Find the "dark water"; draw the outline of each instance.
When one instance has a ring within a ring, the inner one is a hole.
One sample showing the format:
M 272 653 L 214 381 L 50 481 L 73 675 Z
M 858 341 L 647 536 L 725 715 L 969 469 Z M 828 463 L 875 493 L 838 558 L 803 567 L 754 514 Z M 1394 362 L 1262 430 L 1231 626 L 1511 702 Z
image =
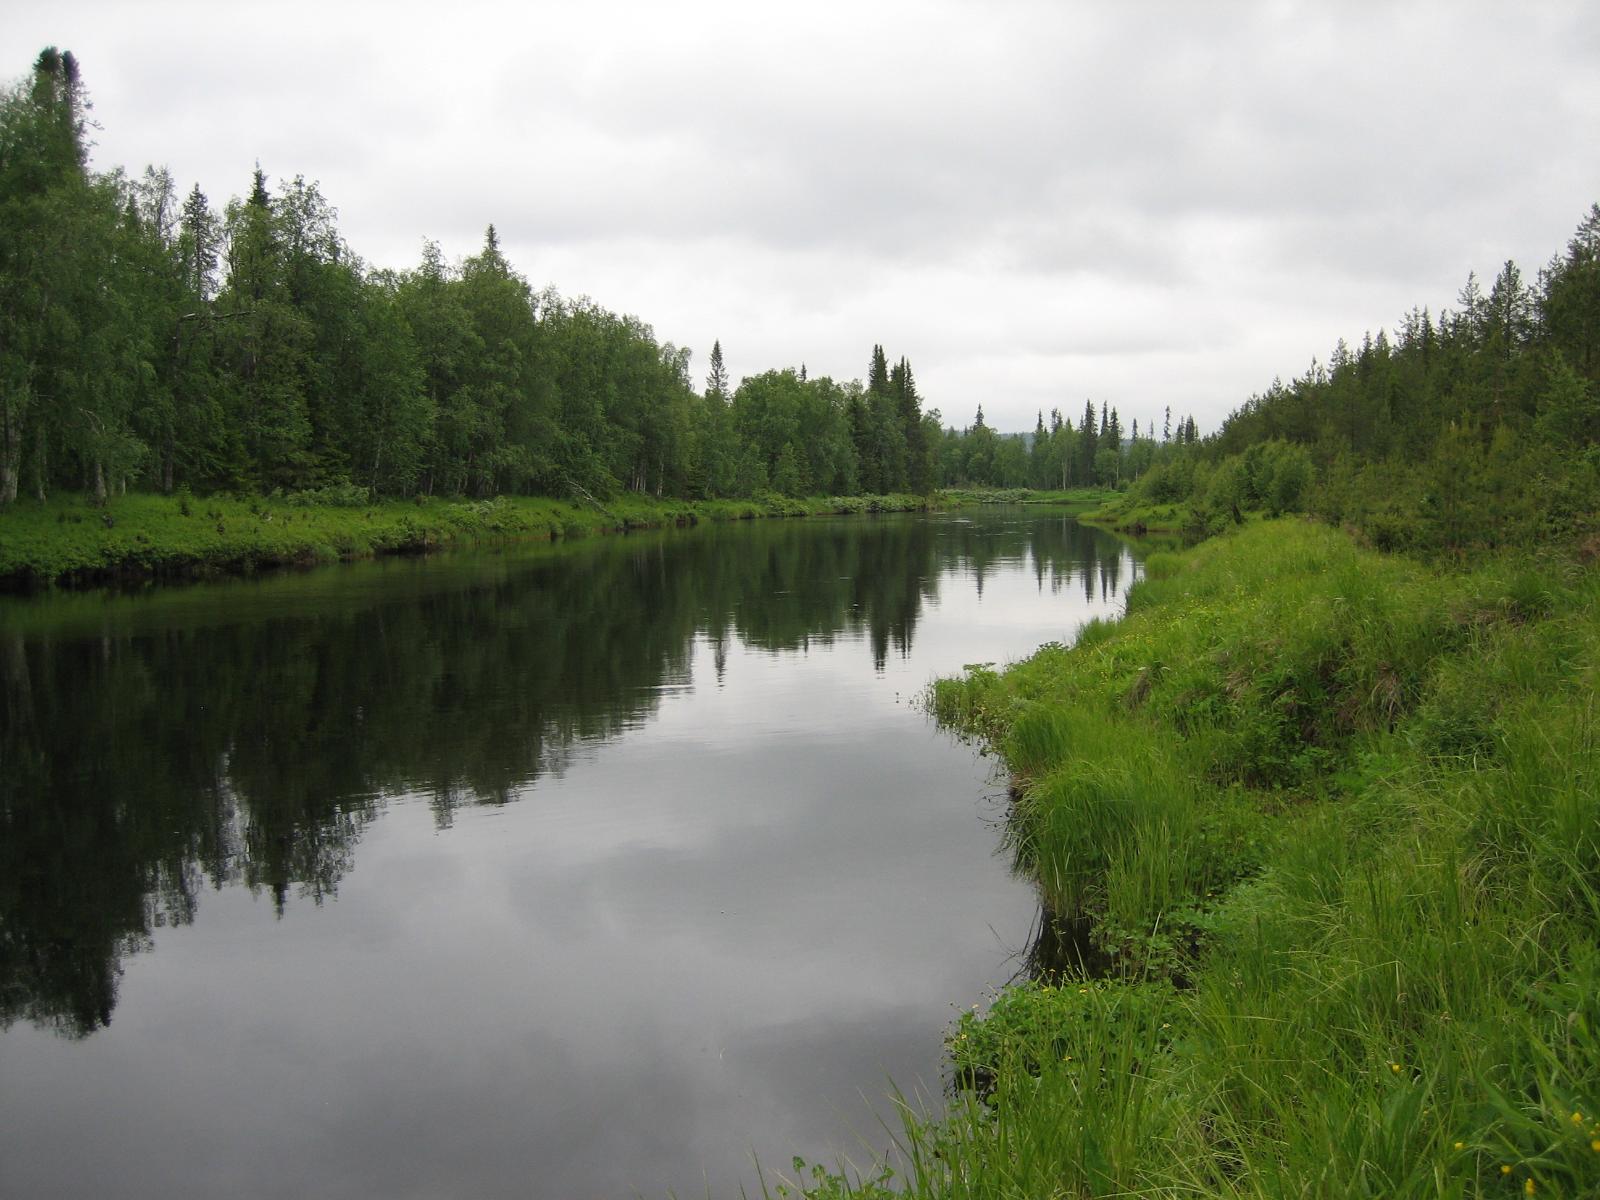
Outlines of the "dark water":
M 753 1158 L 788 1172 L 790 1155 L 862 1161 L 885 1142 L 889 1084 L 938 1097 L 942 1032 L 956 1011 L 1014 973 L 1027 949 L 1038 904 L 996 852 L 1001 803 L 986 762 L 933 727 L 914 701 L 928 680 L 972 662 L 1014 658 L 1119 605 L 1137 565 L 1124 546 L 1067 520 L 1010 509 L 953 516 L 778 522 L 358 566 L 126 596 L 62 596 L 0 603 L 0 1196 L 322 1196 L 726 1196 L 757 1186 Z

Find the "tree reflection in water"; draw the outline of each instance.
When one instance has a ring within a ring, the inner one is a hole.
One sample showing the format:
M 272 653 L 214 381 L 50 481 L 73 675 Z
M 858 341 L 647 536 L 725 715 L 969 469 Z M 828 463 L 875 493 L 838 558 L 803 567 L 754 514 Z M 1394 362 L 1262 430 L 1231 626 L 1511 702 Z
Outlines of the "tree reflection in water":
M 649 720 L 665 691 L 688 684 L 695 639 L 707 639 L 720 665 L 730 644 L 788 653 L 845 638 L 862 640 L 880 673 L 890 654 L 908 654 L 921 610 L 949 571 L 984 579 L 998 564 L 1031 560 L 1039 587 L 1058 592 L 1079 580 L 1090 598 L 1120 589 L 1123 552 L 1112 540 L 1067 520 L 970 523 L 959 519 L 889 518 L 832 522 L 767 522 L 497 556 L 358 567 L 156 592 L 136 600 L 71 596 L 5 603 L 0 623 L 28 631 L 0 633 L 0 1025 L 27 1019 L 76 1038 L 110 1023 L 124 955 L 150 946 L 154 929 L 195 920 L 202 889 L 239 885 L 270 897 L 280 914 L 293 896 L 321 903 L 352 867 L 358 842 L 390 794 L 425 793 L 441 829 L 462 805 L 508 804 L 534 795 L 540 777 L 560 774 L 578 744 L 615 738 Z M 1039 938 L 1029 961 L 1055 961 L 1072 940 Z

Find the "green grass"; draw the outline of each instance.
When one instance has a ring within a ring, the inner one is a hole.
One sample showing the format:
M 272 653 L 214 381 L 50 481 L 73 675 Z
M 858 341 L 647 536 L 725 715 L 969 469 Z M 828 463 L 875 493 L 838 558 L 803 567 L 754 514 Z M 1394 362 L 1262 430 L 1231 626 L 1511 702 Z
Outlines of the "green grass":
M 1081 519 L 1094 524 L 1105 525 L 1120 531 L 1132 532 L 1181 533 L 1192 523 L 1192 509 L 1188 503 L 1169 503 L 1155 504 L 1139 503 L 1129 496 L 1119 495 L 1084 512 Z
M 1002 672 L 981 669 L 934 686 L 930 702 L 941 720 L 997 748 L 1013 775 L 1012 846 L 1057 920 L 1086 931 L 1089 952 L 1046 981 L 1017 983 L 950 1031 L 950 1107 L 907 1106 L 899 1166 L 911 1196 L 1600 1197 L 1600 577 L 1560 562 L 1508 558 L 1455 574 L 1364 551 L 1338 532 L 1296 520 L 1254 523 L 1186 553 L 1153 555 L 1121 622 L 1092 625 L 1074 648 L 1051 646 Z M 827 1174 L 809 1183 L 812 1195 L 875 1193 Z
M 21 586 L 87 581 L 116 576 L 160 576 L 242 570 L 293 563 L 306 564 L 429 550 L 481 541 L 570 538 L 628 529 L 669 526 L 711 520 L 915 510 L 929 507 L 928 499 L 910 496 L 830 497 L 798 500 L 769 495 L 747 500 L 693 502 L 626 496 L 607 501 L 604 508 L 546 498 L 506 497 L 482 501 L 436 499 L 368 502 L 360 492 L 324 492 L 279 498 L 163 496 L 136 494 L 112 499 L 103 509 L 91 506 L 82 495 L 59 495 L 44 503 L 23 499 L 0 511 L 0 585 Z

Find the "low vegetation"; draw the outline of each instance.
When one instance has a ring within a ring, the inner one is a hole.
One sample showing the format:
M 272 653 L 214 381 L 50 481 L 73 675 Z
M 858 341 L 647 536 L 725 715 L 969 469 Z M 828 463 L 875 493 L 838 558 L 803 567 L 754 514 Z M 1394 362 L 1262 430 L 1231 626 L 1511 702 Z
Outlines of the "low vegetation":
M 923 510 L 938 502 L 908 495 L 792 498 L 768 494 L 745 500 L 675 501 L 626 496 L 599 505 L 520 496 L 473 501 L 418 497 L 415 501 L 375 500 L 363 489 L 345 487 L 265 497 L 127 495 L 97 506 L 84 496 L 62 495 L 43 503 L 20 499 L 0 520 L 0 585 L 12 588 L 124 578 L 160 577 L 334 561 L 398 553 L 419 553 L 446 546 L 498 540 L 558 539 L 645 528 L 761 517 Z
M 1069 508 L 1082 512 L 1101 508 L 1116 498 L 1117 493 L 1106 489 L 1092 488 L 1065 489 L 1018 487 L 995 488 L 968 485 L 943 489 L 939 494 L 942 501 L 951 506 L 1005 504 L 1047 505 L 1054 507 Z
M 1032 972 L 950 1031 L 951 1111 L 906 1113 L 904 1184 L 917 1196 L 1592 1196 L 1600 1193 L 1600 626 L 1600 576 L 1555 558 L 1509 558 L 1450 573 L 1360 548 L 1347 534 L 1301 520 L 1260 521 L 1185 553 L 1152 555 L 1121 622 L 1092 624 L 1074 647 L 1046 646 L 1025 662 L 937 683 L 930 698 L 939 719 L 999 752 L 1015 790 L 1009 837 L 1019 867 L 1037 880 L 1055 943 L 1035 954 Z M 872 1194 L 887 1184 L 826 1175 L 810 1181 L 812 1194 Z

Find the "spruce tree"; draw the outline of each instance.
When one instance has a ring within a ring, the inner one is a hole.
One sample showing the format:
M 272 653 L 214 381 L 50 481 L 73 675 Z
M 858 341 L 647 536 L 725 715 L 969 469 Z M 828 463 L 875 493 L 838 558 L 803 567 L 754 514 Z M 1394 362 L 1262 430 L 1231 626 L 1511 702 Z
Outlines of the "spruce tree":
M 887 397 L 891 393 L 889 373 L 884 351 L 882 345 L 874 344 L 869 368 L 868 389 L 869 395 Z
M 900 435 L 904 444 L 903 458 L 905 463 L 904 486 L 918 496 L 927 493 L 931 487 L 931 466 L 918 393 L 909 361 L 902 357 L 891 373 L 891 388 L 895 396 Z
M 1074 474 L 1079 481 L 1085 483 L 1092 482 L 1093 477 L 1094 457 L 1098 435 L 1097 424 L 1092 402 L 1086 400 L 1085 409 L 1077 427 L 1076 448 L 1076 467 Z
M 714 343 L 711 353 L 705 393 L 706 400 L 713 400 L 720 404 L 726 404 L 729 398 L 728 379 L 719 338 Z

